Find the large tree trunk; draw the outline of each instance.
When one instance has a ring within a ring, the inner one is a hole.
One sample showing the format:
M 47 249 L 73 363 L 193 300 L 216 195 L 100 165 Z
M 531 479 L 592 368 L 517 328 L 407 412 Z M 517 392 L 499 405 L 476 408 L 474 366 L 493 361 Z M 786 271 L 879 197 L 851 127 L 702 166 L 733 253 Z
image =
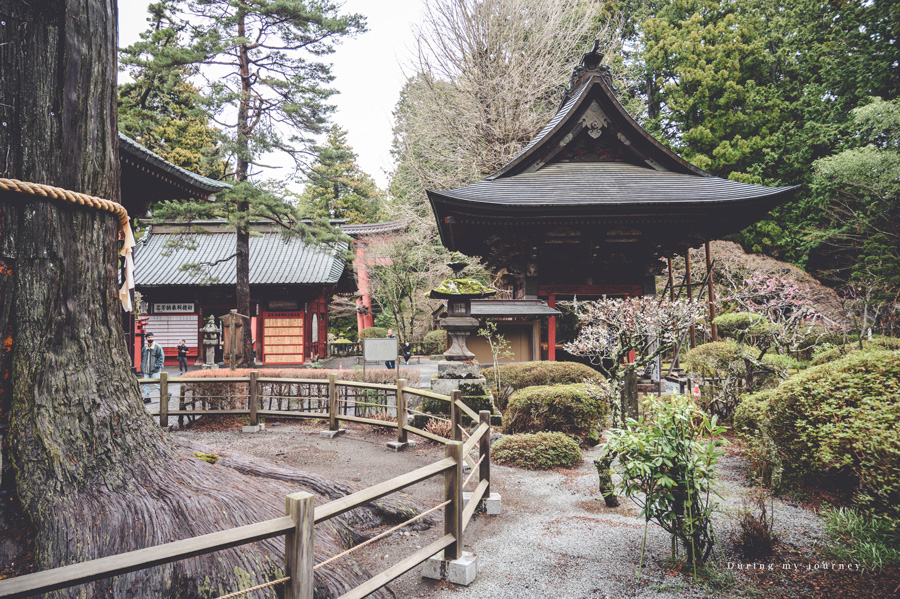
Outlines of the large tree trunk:
M 35 568 L 41 570 L 219 530 L 282 515 L 284 495 L 302 485 L 325 497 L 345 494 L 345 488 L 302 473 L 280 473 L 272 479 L 202 462 L 179 450 L 169 436 L 159 430 L 143 407 L 136 379 L 131 375 L 116 293 L 117 219 L 112 214 L 24 195 L 0 192 L 0 359 L 0 418 L 8 427 L 3 439 L 2 485 L 16 498 L 34 531 Z M 53 185 L 118 201 L 119 170 L 116 130 L 116 6 L 112 0 L 47 0 L 40 2 L 0 0 L 0 157 L 2 176 Z M 283 567 L 283 541 L 274 540 L 97 582 L 79 591 L 60 591 L 59 596 L 172 597 L 210 597 L 277 576 Z M 365 528 L 385 520 L 400 520 L 418 510 L 402 500 L 361 511 L 336 523 L 339 532 L 317 530 L 317 548 L 329 554 L 365 535 Z M 362 574 L 351 562 L 317 572 L 318 597 L 351 587 Z

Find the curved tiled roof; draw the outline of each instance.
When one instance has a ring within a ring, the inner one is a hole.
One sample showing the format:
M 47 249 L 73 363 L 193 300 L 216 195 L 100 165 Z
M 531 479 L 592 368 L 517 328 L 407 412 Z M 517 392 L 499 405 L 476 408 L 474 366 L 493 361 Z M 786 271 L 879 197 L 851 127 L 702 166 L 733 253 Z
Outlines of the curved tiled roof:
M 220 285 L 234 285 L 236 281 L 235 257 L 234 256 L 236 236 L 234 232 L 189 233 L 181 232 L 155 233 L 151 230 L 135 248 L 135 286 L 143 287 L 209 284 Z M 250 236 L 250 285 L 285 284 L 336 284 L 344 271 L 345 264 L 343 256 L 348 244 L 340 243 L 333 246 L 311 246 L 297 237 L 285 238 L 280 232 L 264 232 L 258 236 Z M 182 269 L 185 265 L 202 263 L 212 264 L 200 273 Z M 191 247 L 173 247 L 173 241 L 183 246 L 189 243 Z
M 143 162 L 153 165 L 187 184 L 206 192 L 215 193 L 232 187 L 228 184 L 199 175 L 169 162 L 147 148 L 120 132 L 118 136 L 120 150 L 137 158 Z
M 716 177 L 707 177 L 656 170 L 620 162 L 601 162 L 597 163 L 557 163 L 544 166 L 540 170 L 492 180 L 483 180 L 465 187 L 437 192 L 444 199 L 499 207 L 512 206 L 527 208 L 552 207 L 573 207 L 631 205 L 703 203 L 708 204 L 760 198 L 778 195 L 795 189 L 791 187 L 766 187 L 742 183 Z

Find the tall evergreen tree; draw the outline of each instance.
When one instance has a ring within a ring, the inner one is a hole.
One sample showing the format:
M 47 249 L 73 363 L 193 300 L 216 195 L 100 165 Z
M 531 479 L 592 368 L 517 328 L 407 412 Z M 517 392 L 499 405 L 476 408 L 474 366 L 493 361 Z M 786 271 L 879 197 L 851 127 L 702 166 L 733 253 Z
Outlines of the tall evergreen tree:
M 306 177 L 306 186 L 301 197 L 303 207 L 311 216 L 321 218 L 348 219 L 350 223 L 368 223 L 377 222 L 381 216 L 384 199 L 383 195 L 372 178 L 360 169 L 356 162 L 357 157 L 347 142 L 347 132 L 335 124 L 329 130 L 325 144 L 314 148 L 316 158 Z
M 256 215 L 265 216 L 300 234 L 310 233 L 300 223 L 297 211 L 250 182 L 254 166 L 261 167 L 260 158 L 271 152 L 285 153 L 292 158 L 297 171 L 307 168 L 313 140 L 309 135 L 321 133 L 333 108 L 327 99 L 336 92 L 328 86 L 333 78 L 328 65 L 317 58 L 332 53 L 341 38 L 365 31 L 365 19 L 359 14 L 341 15 L 337 5 L 324 0 L 163 0 L 153 6 L 176 33 L 177 42 L 157 51 L 152 45 L 145 48 L 151 68 L 165 70 L 177 65 L 198 69 L 202 82 L 202 90 L 214 115 L 214 122 L 222 127 L 229 140 L 229 149 L 234 161 L 233 178 L 236 183 L 230 193 L 221 196 L 229 204 L 223 208 L 236 229 L 236 306 L 240 314 L 250 314 L 249 271 L 250 218 Z M 243 357 L 251 360 L 251 331 L 243 326 Z

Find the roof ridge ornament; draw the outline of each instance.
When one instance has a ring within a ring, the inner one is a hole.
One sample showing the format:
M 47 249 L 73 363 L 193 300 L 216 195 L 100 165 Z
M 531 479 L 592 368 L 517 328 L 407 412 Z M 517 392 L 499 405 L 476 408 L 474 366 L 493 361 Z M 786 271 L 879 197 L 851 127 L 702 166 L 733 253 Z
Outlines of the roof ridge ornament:
M 565 103 L 580 86 L 592 75 L 597 75 L 601 77 L 613 91 L 616 91 L 613 83 L 611 69 L 606 65 L 602 63 L 605 56 L 603 52 L 599 51 L 599 39 L 595 39 L 590 51 L 584 54 L 579 62 L 573 69 L 569 84 L 563 95 L 560 107 L 562 107 Z

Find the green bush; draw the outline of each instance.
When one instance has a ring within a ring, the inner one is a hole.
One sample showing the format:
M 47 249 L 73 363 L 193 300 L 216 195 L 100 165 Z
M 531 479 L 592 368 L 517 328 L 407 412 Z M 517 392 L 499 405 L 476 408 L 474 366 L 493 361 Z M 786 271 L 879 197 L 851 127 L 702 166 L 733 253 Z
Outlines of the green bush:
M 359 339 L 378 338 L 383 338 L 387 337 L 387 329 L 382 327 L 370 327 L 362 329 L 359 333 Z
M 900 516 L 900 371 L 900 352 L 864 352 L 853 353 L 835 361 L 810 368 L 785 381 L 770 397 L 766 429 L 781 455 L 786 475 L 799 478 L 826 477 L 857 489 L 853 500 L 856 505 L 896 518 Z
M 772 338 L 779 332 L 779 326 L 762 316 L 745 312 L 734 312 L 717 316 L 713 321 L 720 335 L 725 338 L 738 340 Z
M 726 340 L 699 345 L 687 352 L 681 362 L 683 369 L 703 377 L 719 377 L 733 375 L 740 377 L 744 376 L 746 369 L 742 356 L 744 351 L 740 345 L 732 340 Z
M 598 388 L 591 384 L 580 384 L 537 386 L 525 388 L 513 394 L 504 416 L 505 431 L 511 433 L 560 432 L 571 435 L 583 440 L 599 428 L 608 412 L 608 407 Z
M 583 459 L 578 442 L 563 433 L 555 432 L 540 432 L 533 434 L 504 435 L 491 447 L 491 454 L 494 461 L 500 464 L 534 470 L 546 470 L 559 467 L 569 468 L 581 463 Z
M 586 365 L 574 362 L 559 362 L 542 361 L 507 364 L 499 366 L 501 387 L 508 387 L 515 391 L 534 386 L 559 385 L 564 385 L 606 380 L 600 373 Z M 510 394 L 501 391 L 500 393 L 495 392 L 495 398 L 499 409 L 505 410 Z
M 425 345 L 425 351 L 429 354 L 434 354 L 443 353 L 447 347 L 447 330 L 439 329 L 430 332 L 425 335 L 423 342 Z
M 767 417 L 768 405 L 774 390 L 765 390 L 753 394 L 745 395 L 741 400 L 734 412 L 733 421 L 733 431 L 751 437 L 758 434 L 761 426 L 765 421 Z
M 813 357 L 811 364 L 815 366 L 827 363 L 841 358 L 853 352 L 859 351 L 859 341 L 845 345 L 838 345 L 824 351 L 816 352 Z M 890 350 L 892 351 L 900 349 L 900 339 L 881 336 L 874 336 L 872 340 L 863 339 L 863 348 L 867 351 Z

